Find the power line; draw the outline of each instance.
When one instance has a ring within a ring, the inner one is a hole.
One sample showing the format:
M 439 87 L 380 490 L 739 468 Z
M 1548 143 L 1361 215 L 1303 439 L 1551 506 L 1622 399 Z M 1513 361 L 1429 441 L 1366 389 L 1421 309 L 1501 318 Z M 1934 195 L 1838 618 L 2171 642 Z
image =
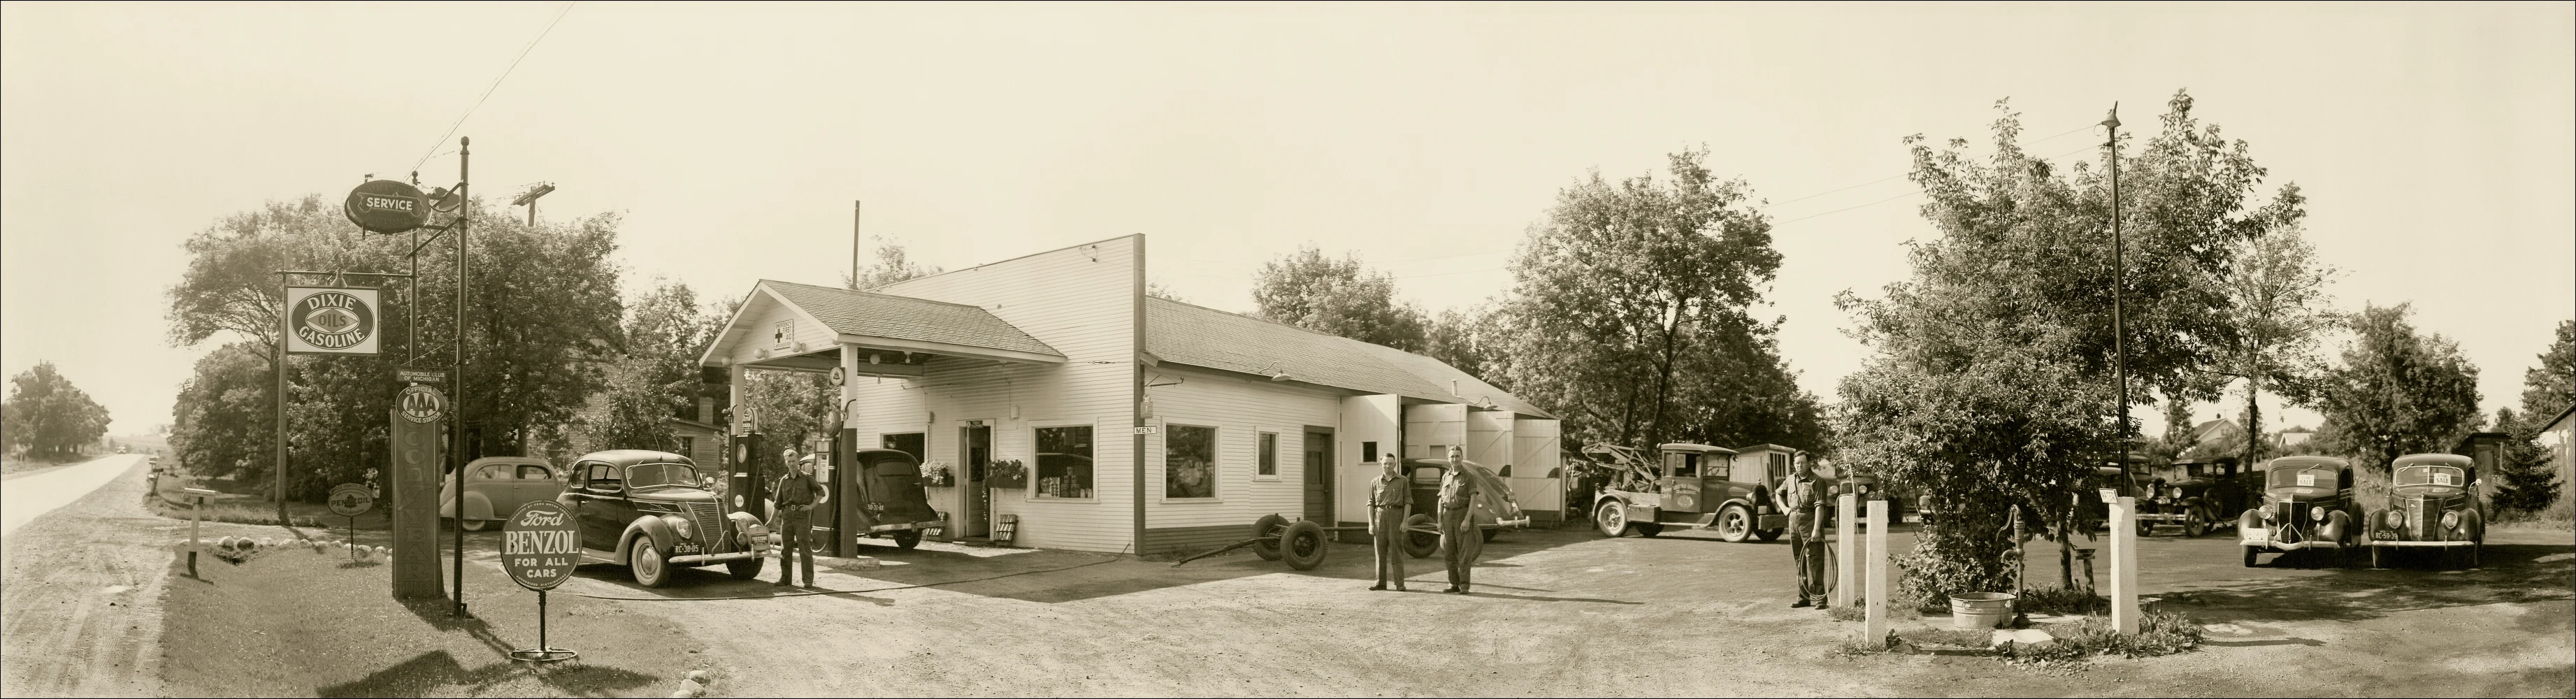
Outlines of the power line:
M 424 155 L 412 168 L 415 172 L 429 159 L 434 156 L 439 146 L 443 145 L 480 106 L 515 69 L 518 64 L 544 39 L 576 3 L 568 2 L 538 36 L 531 40 L 500 76 L 495 79 L 468 110 L 451 124 L 450 129 L 435 141 Z

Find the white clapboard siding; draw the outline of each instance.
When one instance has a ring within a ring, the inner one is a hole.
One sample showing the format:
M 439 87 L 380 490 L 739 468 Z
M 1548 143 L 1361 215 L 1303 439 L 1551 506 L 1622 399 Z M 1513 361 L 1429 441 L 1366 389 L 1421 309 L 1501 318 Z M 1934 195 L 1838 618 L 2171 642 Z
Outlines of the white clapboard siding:
M 1367 500 L 1371 480 L 1378 476 L 1379 469 L 1363 452 L 1364 442 L 1377 442 L 1384 453 L 1401 453 L 1402 427 L 1401 397 L 1392 393 L 1344 397 L 1340 403 L 1340 417 L 1336 448 L 1337 462 L 1335 502 L 1337 522 L 1365 522 L 1368 515 Z
M 1168 362 L 1149 370 L 1150 383 L 1163 384 L 1178 378 L 1180 383 L 1148 388 L 1157 421 L 1164 424 L 1154 442 L 1158 451 L 1172 424 L 1217 427 L 1216 499 L 1163 499 L 1164 457 L 1160 452 L 1148 455 L 1148 529 L 1248 525 L 1262 515 L 1276 513 L 1293 518 L 1303 515 L 1303 435 L 1307 425 L 1333 429 L 1338 421 L 1340 402 L 1337 393 L 1213 371 L 1203 371 Z M 1263 432 L 1278 433 L 1278 475 L 1258 477 L 1258 435 Z
M 1033 461 L 1033 423 L 1091 422 L 1095 425 L 1093 500 L 1031 499 L 1023 493 L 995 494 L 994 512 L 1020 515 L 1017 545 L 1114 552 L 1134 544 L 1132 402 L 1136 343 L 1135 282 L 1142 236 L 1127 236 L 905 281 L 878 288 L 877 292 L 978 306 L 1063 353 L 1068 361 L 1061 364 L 1010 364 L 955 358 L 931 359 L 924 376 L 906 381 L 855 379 L 848 397 L 860 399 L 853 422 L 864 432 L 886 433 L 927 429 L 928 457 L 959 465 L 959 429 L 967 420 L 982 419 L 994 427 L 994 458 Z M 949 488 L 933 490 L 939 510 L 956 512 L 964 494 Z

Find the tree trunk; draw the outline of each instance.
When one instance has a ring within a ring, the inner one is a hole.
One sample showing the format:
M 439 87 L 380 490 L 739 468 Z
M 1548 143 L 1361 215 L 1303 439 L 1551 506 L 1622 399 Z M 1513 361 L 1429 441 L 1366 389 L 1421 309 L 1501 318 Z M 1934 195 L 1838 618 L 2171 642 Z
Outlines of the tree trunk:
M 1651 441 L 1660 442 L 1664 433 L 1664 411 L 1667 403 L 1677 344 L 1675 338 L 1687 300 L 1674 304 L 1670 318 L 1663 329 L 1663 350 L 1658 369 L 1658 374 L 1650 433 Z

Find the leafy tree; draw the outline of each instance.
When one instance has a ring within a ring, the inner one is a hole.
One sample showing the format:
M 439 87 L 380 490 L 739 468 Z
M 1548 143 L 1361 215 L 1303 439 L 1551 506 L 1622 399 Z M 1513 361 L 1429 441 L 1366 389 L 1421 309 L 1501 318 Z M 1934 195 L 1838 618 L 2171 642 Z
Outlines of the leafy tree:
M 868 236 L 874 261 L 860 270 L 857 277 L 843 274 L 844 287 L 856 290 L 869 290 L 909 279 L 941 273 L 941 268 L 909 260 L 907 248 L 898 241 L 876 236 Z
M 274 432 L 273 368 L 260 349 L 246 342 L 234 342 L 221 346 L 198 360 L 191 378 L 184 383 L 173 405 L 173 430 L 169 440 L 175 459 L 193 473 L 214 478 L 248 478 L 267 473 Z
M 2537 512 L 2550 506 L 2560 494 L 2559 474 L 2550 449 L 2538 440 L 2549 418 L 2526 414 L 2517 415 L 2510 407 L 2499 408 L 2495 419 L 2496 429 L 2507 434 L 2498 466 L 2499 487 L 2494 501 L 2501 509 L 2526 512 Z
M 1545 220 L 1532 226 L 1510 265 L 1516 278 L 1508 303 L 1510 367 L 1501 373 L 1518 394 L 1564 415 L 1569 442 L 1659 443 L 1674 438 L 1779 441 L 1822 449 L 1820 431 L 1754 414 L 1773 407 L 1813 415 L 1813 398 L 1793 389 L 1771 343 L 1777 322 L 1758 322 L 1747 313 L 1780 266 L 1780 254 L 1771 248 L 1770 222 L 1751 201 L 1745 181 L 1718 179 L 1705 164 L 1705 149 L 1667 155 L 1668 181 L 1648 174 L 1611 182 L 1595 172 L 1559 193 Z
M 1870 300 L 1845 292 L 1837 303 L 1858 318 L 1856 334 L 1875 354 L 1841 384 L 1844 406 L 1836 421 L 1848 464 L 1930 494 L 1937 512 L 1902 565 L 1908 597 L 1933 600 L 1952 593 L 2003 589 L 2011 583 L 2002 556 L 2012 507 L 2047 525 L 2061 545 L 2060 575 L 2071 578 L 2071 532 L 2083 530 L 2070 503 L 2094 468 L 2117 452 L 2130 429 L 2118 423 L 2113 324 L 2114 279 L 2125 305 L 2125 357 L 2131 382 L 2189 398 L 2209 389 L 2210 359 L 2237 342 L 2221 280 L 2241 242 L 2296 221 L 2301 204 L 2292 187 L 2258 205 L 2258 186 L 2264 174 L 2244 141 L 2228 141 L 2192 116 L 2193 99 L 2177 91 L 2155 134 L 2123 161 L 2119 189 L 2125 269 L 2115 276 L 2109 174 L 2082 162 L 2065 171 L 2021 149 L 2019 116 L 1999 102 L 1991 155 L 1975 159 L 1961 138 L 1937 152 L 1918 136 L 1906 138 L 1915 162 L 1911 176 L 1928 197 L 1920 212 L 1941 236 L 1911 244 L 1912 277 Z M 2150 392 L 2133 389 L 2130 399 L 2146 403 Z
M 2225 315 L 2235 334 L 2223 340 L 2228 373 L 2245 380 L 2244 426 L 2247 435 L 2262 435 L 2258 396 L 2267 387 L 2292 402 L 2306 405 L 2314 400 L 2313 382 L 2323 363 L 2316 355 L 2319 336 L 2335 322 L 2324 287 L 2335 271 L 2319 263 L 2297 224 L 2303 213 L 2295 207 L 2303 200 L 2294 185 L 2282 188 L 2279 201 L 2286 202 L 2268 228 L 2255 235 L 2234 242 L 2233 272 L 2220 277 L 2230 303 Z M 2257 464 L 2264 439 L 2245 438 L 2240 463 Z
M 622 332 L 623 356 L 607 367 L 604 391 L 582 421 L 581 433 L 587 449 L 636 448 L 672 449 L 678 442 L 669 425 L 669 417 L 694 417 L 695 399 L 703 394 L 697 360 L 721 330 L 722 319 L 700 307 L 692 290 L 683 283 L 664 280 L 630 306 Z
M 287 432 L 290 457 L 305 468 L 289 474 L 290 496 L 314 497 L 334 483 L 352 481 L 386 454 L 385 434 L 392 394 L 389 368 L 416 354 L 416 365 L 450 365 L 460 344 L 466 358 L 464 453 L 519 453 L 557 433 L 601 381 L 598 363 L 612 356 L 619 314 L 616 269 L 610 262 L 618 219 L 605 215 L 534 228 L 512 217 L 477 216 L 471 228 L 472 298 L 461 344 L 452 309 L 456 268 L 453 247 L 440 240 L 420 252 L 417 284 L 393 283 L 384 294 L 383 355 L 375 357 L 293 357 L 286 363 L 290 388 Z M 411 237 L 363 234 L 317 194 L 223 218 L 185 241 L 190 266 L 170 290 L 171 343 L 189 347 L 229 334 L 232 357 L 200 362 L 192 384 L 205 386 L 176 409 L 188 439 L 211 445 L 197 452 L 246 478 L 272 478 L 267 448 L 224 462 L 236 444 L 269 444 L 280 297 L 277 269 L 409 272 Z M 211 416 L 212 406 L 251 411 L 258 419 Z M 260 381 L 241 374 L 254 366 L 240 352 L 262 364 Z M 348 276 L 352 285 L 377 284 L 376 277 Z
M 2407 303 L 2389 307 L 2369 306 L 2345 319 L 2357 336 L 2342 349 L 2340 365 L 2328 371 L 2320 385 L 2320 407 L 2325 419 L 2319 434 L 2341 453 L 2357 456 L 2383 471 L 2398 455 L 2444 451 L 2481 423 L 2476 382 L 2478 371 L 2459 352 L 2454 342 L 2437 334 L 2421 334 L 2405 319 L 2411 311 Z
M 2547 350 L 2538 356 L 2539 365 L 2526 370 L 2526 384 L 2521 400 L 2523 417 L 2534 420 L 2548 420 L 2576 403 L 2576 320 L 2560 320 L 2556 327 L 2554 340 Z
M 1326 257 L 1313 245 L 1303 245 L 1297 252 L 1264 263 L 1254 276 L 1253 294 L 1260 317 L 1302 328 L 1414 352 L 1425 349 L 1425 313 L 1394 298 L 1394 277 L 1390 272 L 1368 270 L 1355 254 L 1347 253 L 1339 259 Z
M 98 443 L 110 422 L 107 411 L 64 377 L 50 361 L 40 360 L 34 367 L 11 378 L 10 396 L 0 406 L 0 420 L 5 420 L 6 443 L 31 455 L 62 457 L 77 455 L 87 445 Z
M 1506 370 L 1512 346 L 1510 307 L 1490 301 L 1468 309 L 1446 309 L 1430 319 L 1425 334 L 1425 346 L 1420 352 L 1505 390 L 1512 390 Z

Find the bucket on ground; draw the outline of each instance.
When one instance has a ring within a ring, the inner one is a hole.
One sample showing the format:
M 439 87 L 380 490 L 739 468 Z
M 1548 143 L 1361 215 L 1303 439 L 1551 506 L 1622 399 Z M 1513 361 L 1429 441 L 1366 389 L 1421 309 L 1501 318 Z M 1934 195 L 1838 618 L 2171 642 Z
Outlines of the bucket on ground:
M 1973 629 L 1995 629 L 2012 616 L 2012 605 L 2018 596 L 2010 593 L 1967 593 L 1950 596 L 1954 627 Z

